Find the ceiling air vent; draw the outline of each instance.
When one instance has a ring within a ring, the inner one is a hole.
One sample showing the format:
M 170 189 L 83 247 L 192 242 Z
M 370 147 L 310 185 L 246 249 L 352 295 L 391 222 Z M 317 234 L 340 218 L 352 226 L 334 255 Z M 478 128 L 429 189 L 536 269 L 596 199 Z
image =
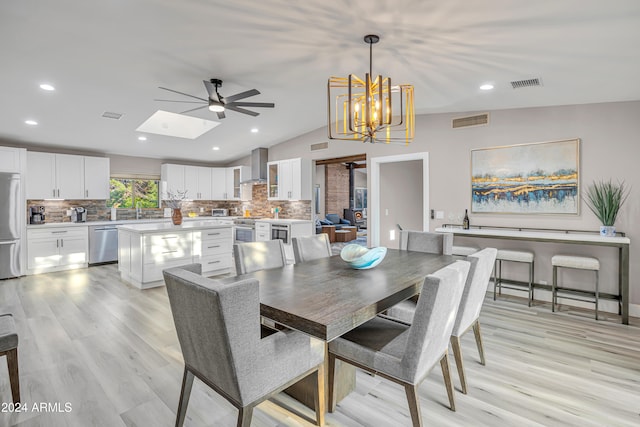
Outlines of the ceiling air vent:
M 328 148 L 328 142 L 322 142 L 324 143 L 319 143 L 313 144 L 310 146 L 310 150 L 312 151 L 323 150 Z
M 541 83 L 539 78 L 532 78 L 534 79 L 529 79 L 516 81 L 512 81 L 511 84 L 513 89 L 517 89 L 521 88 L 530 87 L 541 86 Z
M 480 114 L 472 116 L 457 118 L 452 120 L 452 128 L 456 129 L 457 128 L 461 128 L 465 127 L 476 126 L 487 125 L 489 121 L 489 113 Z
M 119 120 L 123 115 L 124 114 L 112 112 L 104 112 L 102 115 L 102 117 L 112 119 Z

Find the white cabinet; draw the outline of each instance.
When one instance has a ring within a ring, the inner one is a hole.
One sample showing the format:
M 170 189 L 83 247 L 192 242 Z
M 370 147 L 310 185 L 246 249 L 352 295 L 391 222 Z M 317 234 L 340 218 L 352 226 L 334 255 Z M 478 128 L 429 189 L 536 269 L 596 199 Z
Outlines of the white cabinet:
M 255 225 L 256 229 L 256 241 L 266 241 L 271 240 L 271 226 L 270 224 L 266 222 L 256 221 Z
M 211 168 L 206 167 L 188 166 L 184 166 L 184 187 L 187 191 L 187 198 L 195 200 L 211 200 L 211 186 L 212 182 L 211 173 Z
M 308 159 L 295 158 L 291 159 L 276 161 L 268 163 L 268 200 L 311 200 L 311 161 Z
M 226 168 L 211 168 L 211 185 L 212 189 L 211 200 L 225 200 L 227 192 L 226 178 Z
M 202 273 L 223 269 L 227 269 L 231 267 L 231 259 L 230 254 L 232 253 L 233 239 L 232 227 L 197 231 L 193 231 L 193 251 L 194 253 L 193 262 L 202 264 Z
M 170 191 L 173 193 L 185 191 L 185 165 L 165 164 L 161 164 L 161 196 L 163 200 L 168 199 L 167 192 Z
M 17 148 L 10 147 L 0 147 L 0 172 L 8 172 L 21 173 L 21 152 L 26 150 Z
M 250 177 L 250 168 L 247 166 L 237 166 L 235 167 L 226 168 L 226 191 L 227 199 L 236 200 L 241 200 L 241 187 L 240 183 L 249 179 Z
M 84 196 L 86 199 L 105 200 L 110 198 L 110 158 L 88 157 L 84 156 Z
M 27 199 L 109 199 L 109 159 L 74 155 L 35 152 L 27 151 Z
M 85 267 L 88 265 L 88 226 L 70 226 L 27 230 L 27 262 L 28 274 L 36 274 L 45 272 L 56 271 Z

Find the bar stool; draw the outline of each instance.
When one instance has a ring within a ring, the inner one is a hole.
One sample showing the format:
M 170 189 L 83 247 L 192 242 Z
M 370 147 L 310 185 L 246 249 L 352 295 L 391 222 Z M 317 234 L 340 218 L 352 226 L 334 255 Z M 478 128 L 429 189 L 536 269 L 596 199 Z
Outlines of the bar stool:
M 468 256 L 473 254 L 479 251 L 481 249 L 477 247 L 465 246 L 452 246 L 452 255 L 464 256 Z
M 20 403 L 20 398 L 18 363 L 17 347 L 18 345 L 18 338 L 12 314 L 0 315 L 0 356 L 6 356 L 13 403 Z
M 529 281 L 525 284 L 528 291 L 528 306 L 531 307 L 534 295 L 533 292 L 534 265 L 534 253 L 522 250 L 513 250 L 499 249 L 497 254 L 494 271 L 494 300 L 496 300 L 496 289 L 497 287 L 500 294 L 504 283 L 506 283 L 513 286 L 504 286 L 506 289 L 521 290 L 525 283 L 502 278 L 502 261 L 524 263 L 529 264 Z M 521 287 L 512 287 L 514 286 L 520 286 Z
M 552 312 L 555 312 L 555 308 L 557 303 L 557 293 L 559 289 L 562 292 L 577 294 L 581 294 L 588 293 L 593 294 L 593 292 L 568 288 L 558 287 L 557 282 L 557 271 L 558 267 L 594 271 L 596 276 L 595 289 L 595 301 L 587 300 L 568 296 L 564 296 L 564 298 L 582 301 L 595 302 L 595 319 L 598 320 L 599 283 L 599 268 L 600 266 L 598 258 L 580 256 L 562 255 L 554 255 L 551 260 L 553 268 L 552 293 Z

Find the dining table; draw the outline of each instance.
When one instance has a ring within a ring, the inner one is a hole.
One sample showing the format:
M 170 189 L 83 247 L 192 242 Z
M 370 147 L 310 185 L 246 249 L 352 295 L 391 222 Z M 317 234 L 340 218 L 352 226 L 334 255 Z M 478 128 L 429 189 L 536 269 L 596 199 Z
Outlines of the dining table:
M 260 308 L 262 316 L 288 328 L 297 330 L 328 343 L 371 319 L 400 302 L 420 293 L 425 277 L 460 259 L 453 256 L 387 249 L 386 256 L 379 265 L 369 269 L 354 269 L 338 255 L 271 269 L 261 270 L 246 274 L 222 279 L 223 282 L 232 282 L 242 279 L 252 278 L 259 280 Z M 341 364 L 337 369 L 336 395 L 339 401 L 355 387 L 355 372 L 350 364 Z M 313 384 L 310 380 L 294 386 L 286 391 L 308 406 L 313 407 Z M 325 368 L 325 381 L 328 373 Z

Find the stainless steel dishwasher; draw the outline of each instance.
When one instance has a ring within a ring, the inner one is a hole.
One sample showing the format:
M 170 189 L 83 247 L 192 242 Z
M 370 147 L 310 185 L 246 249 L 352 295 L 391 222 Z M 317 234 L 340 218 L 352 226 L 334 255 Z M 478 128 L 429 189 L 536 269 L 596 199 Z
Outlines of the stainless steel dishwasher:
M 118 232 L 115 225 L 104 225 L 100 226 L 89 226 L 89 264 L 101 263 L 117 261 L 118 257 Z

